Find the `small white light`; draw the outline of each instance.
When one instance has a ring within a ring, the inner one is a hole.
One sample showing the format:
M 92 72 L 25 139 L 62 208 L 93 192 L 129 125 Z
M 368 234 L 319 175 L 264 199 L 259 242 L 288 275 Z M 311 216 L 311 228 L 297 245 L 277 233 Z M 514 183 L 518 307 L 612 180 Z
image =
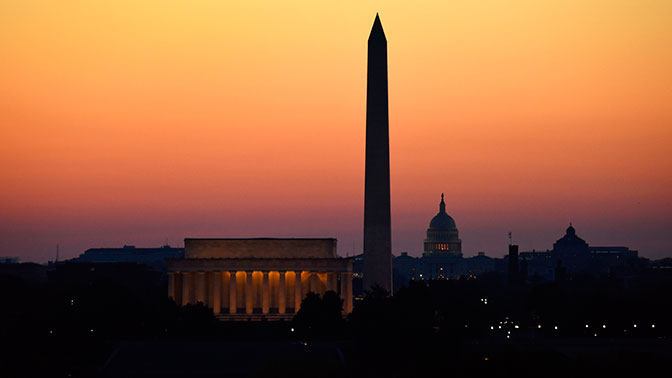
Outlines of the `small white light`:
M 508 340 L 510 337 L 509 335 L 506 336 Z
M 606 328 L 606 325 L 602 325 L 603 329 Z
M 294 332 L 295 331 L 294 328 L 290 328 L 292 329 L 289 331 Z
M 91 334 L 93 332 L 95 331 L 92 329 L 90 329 Z
M 540 323 L 538 326 L 539 330 L 541 327 Z
M 491 326 L 490 329 L 493 330 L 494 330 L 494 326 Z
M 589 325 L 587 324 L 586 323 L 585 328 L 589 328 Z
M 508 333 L 510 336 L 511 332 L 512 331 L 507 331 L 507 335 Z
M 558 328 L 558 326 L 554 326 L 554 329 L 557 330 Z
M 636 328 L 637 328 L 637 324 L 634 324 L 633 327 Z
M 652 324 L 651 327 L 654 328 L 655 328 L 655 324 Z
M 516 325 L 513 327 L 517 329 L 520 327 L 517 325 Z
M 497 327 L 500 329 L 503 327 L 499 326 Z
M 53 334 L 53 330 L 50 330 L 49 333 L 52 334 Z
M 597 337 L 597 334 L 595 332 L 594 337 Z

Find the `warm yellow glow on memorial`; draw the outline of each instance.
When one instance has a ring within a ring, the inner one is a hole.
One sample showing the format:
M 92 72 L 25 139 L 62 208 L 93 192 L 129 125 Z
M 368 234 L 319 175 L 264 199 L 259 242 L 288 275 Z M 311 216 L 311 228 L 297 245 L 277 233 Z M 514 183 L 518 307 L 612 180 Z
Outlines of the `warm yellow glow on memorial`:
M 388 40 L 393 251 L 421 252 L 423 234 L 441 192 L 446 192 L 448 212 L 457 220 L 467 257 L 479 250 L 502 254 L 508 230 L 520 235 L 522 247 L 549 247 L 571 220 L 589 242 L 628 245 L 646 254 L 664 252 L 661 246 L 672 223 L 672 159 L 669 152 L 672 139 L 672 2 L 660 0 L 628 1 L 481 1 L 433 2 L 197 1 L 181 2 L 147 1 L 84 2 L 8 1 L 0 3 L 0 167 L 4 183 L 0 188 L 0 254 L 26 253 L 25 259 L 50 260 L 57 242 L 70 257 L 91 246 L 106 245 L 176 243 L 187 236 L 318 236 L 339 238 L 341 254 L 361 249 L 364 161 L 366 39 L 376 12 L 380 13 Z
M 199 302 L 213 309 L 214 314 L 243 315 L 238 317 L 243 319 L 247 315 L 252 315 L 257 308 L 257 313 L 277 318 L 300 311 L 302 301 L 310 291 L 322 296 L 328 291 L 332 291 L 344 300 L 343 310 L 346 314 L 351 312 L 353 307 L 352 288 L 352 271 L 334 272 L 317 272 L 300 270 L 301 280 L 296 281 L 297 273 L 293 271 L 236 271 L 236 273 L 225 272 L 226 280 L 221 280 L 221 271 L 190 271 L 168 271 L 168 296 L 179 305 L 195 304 Z M 288 301 L 292 312 L 286 312 Z M 226 265 L 226 261 L 222 259 L 221 264 Z M 243 307 L 245 311 L 238 311 Z M 230 280 L 232 276 L 237 278 Z M 285 281 L 286 277 L 291 279 Z

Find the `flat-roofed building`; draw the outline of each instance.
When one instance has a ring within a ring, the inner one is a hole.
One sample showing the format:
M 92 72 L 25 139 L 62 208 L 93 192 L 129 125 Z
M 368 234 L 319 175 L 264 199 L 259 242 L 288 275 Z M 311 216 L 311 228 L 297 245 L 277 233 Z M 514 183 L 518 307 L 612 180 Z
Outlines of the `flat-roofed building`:
M 185 239 L 184 259 L 168 260 L 169 276 L 168 294 L 180 305 L 201 302 L 209 307 L 223 320 L 276 320 L 291 319 L 300 307 L 301 302 L 308 292 L 323 294 L 330 289 L 341 296 L 345 313 L 352 312 L 352 276 L 353 258 L 340 258 L 336 252 L 337 239 L 286 239 L 256 238 L 252 239 Z

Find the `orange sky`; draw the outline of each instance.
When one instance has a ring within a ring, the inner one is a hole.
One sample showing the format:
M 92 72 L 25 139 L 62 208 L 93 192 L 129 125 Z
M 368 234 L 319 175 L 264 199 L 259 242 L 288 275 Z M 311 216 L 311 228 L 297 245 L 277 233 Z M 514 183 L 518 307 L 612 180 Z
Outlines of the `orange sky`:
M 362 250 L 366 77 L 366 40 L 375 15 L 379 11 L 388 38 L 393 242 L 393 252 L 420 253 L 427 223 L 437 211 L 441 191 L 446 193 L 448 213 L 456 219 L 466 257 L 481 251 L 499 257 L 505 252 L 509 230 L 522 250 L 550 248 L 571 221 L 591 245 L 626 245 L 649 257 L 671 256 L 668 236 L 672 220 L 672 1 L 439 1 L 433 2 L 317 1 L 126 1 L 104 2 L 8 0 L 0 3 L 0 174 L 0 254 L 38 261 L 53 259 L 56 243 L 61 243 L 61 257 L 72 257 L 94 246 L 182 244 L 183 237 L 338 237 L 340 254 Z

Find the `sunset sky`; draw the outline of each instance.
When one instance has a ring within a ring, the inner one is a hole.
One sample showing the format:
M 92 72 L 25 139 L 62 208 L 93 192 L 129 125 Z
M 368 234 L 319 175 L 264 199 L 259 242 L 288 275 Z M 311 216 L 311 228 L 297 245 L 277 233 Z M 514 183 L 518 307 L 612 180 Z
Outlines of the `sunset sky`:
M 625 245 L 652 259 L 672 255 L 672 4 L 669 0 L 609 1 L 332 1 L 57 1 L 3 0 L 0 5 L 0 256 L 17 256 L 23 261 L 52 261 L 59 243 L 62 259 L 74 257 L 91 247 L 182 245 L 184 237 L 336 237 L 340 255 L 362 252 L 367 38 L 377 11 L 388 39 L 393 254 L 420 255 L 427 225 L 437 211 L 441 192 L 445 193 L 448 213 L 457 221 L 465 257 L 481 251 L 496 257 L 505 254 L 509 230 L 522 250 L 551 248 L 570 222 L 590 245 Z

